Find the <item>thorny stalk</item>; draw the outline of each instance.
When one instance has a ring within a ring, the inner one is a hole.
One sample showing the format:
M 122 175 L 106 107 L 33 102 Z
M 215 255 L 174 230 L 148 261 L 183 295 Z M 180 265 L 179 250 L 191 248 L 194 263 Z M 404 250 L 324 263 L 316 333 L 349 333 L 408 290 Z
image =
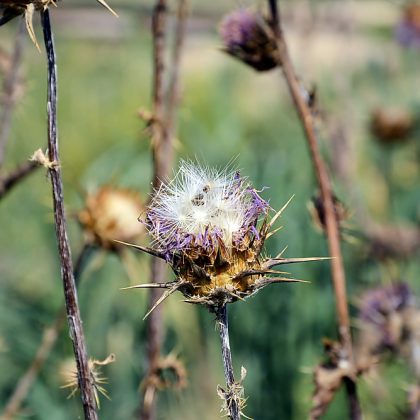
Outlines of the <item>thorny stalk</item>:
M 227 388 L 226 392 L 229 393 L 233 392 L 235 381 L 232 362 L 232 358 L 230 346 L 229 335 L 228 322 L 227 305 L 225 304 L 216 310 L 216 321 L 218 325 L 221 343 L 223 364 L 226 383 Z M 226 405 L 229 411 L 229 416 L 231 420 L 240 420 L 240 407 L 237 399 L 233 397 L 234 398 L 230 398 Z
M 98 420 L 97 409 L 94 395 L 94 384 L 88 362 L 87 351 L 81 319 L 71 257 L 71 252 L 67 234 L 63 195 L 63 190 L 59 157 L 57 133 L 57 82 L 56 59 L 49 12 L 47 8 L 41 12 L 41 18 L 47 55 L 48 71 L 47 112 L 48 116 L 48 156 L 50 161 L 58 163 L 50 167 L 49 172 L 52 184 L 54 215 L 56 233 L 60 258 L 61 270 L 64 291 L 67 316 L 78 372 L 78 380 L 85 418 L 89 420 Z
M 66 312 L 63 308 L 58 314 L 54 322 L 51 326 L 45 328 L 43 334 L 39 347 L 29 367 L 19 380 L 5 407 L 1 420 L 12 420 L 17 415 L 31 388 L 39 373 L 42 369 L 58 338 L 59 334 L 63 327 L 65 322 Z M 81 251 L 75 264 L 74 273 L 75 283 L 79 283 L 83 270 L 85 267 L 92 248 L 86 245 Z
M 346 282 L 343 261 L 340 244 L 340 235 L 334 209 L 331 184 L 326 166 L 319 151 L 314 126 L 314 120 L 310 108 L 303 98 L 300 85 L 296 77 L 282 30 L 279 12 L 277 5 L 277 0 L 268 0 L 272 27 L 276 41 L 278 57 L 284 76 L 305 133 L 325 210 L 326 232 L 331 260 L 331 268 L 332 280 L 334 288 L 340 340 L 342 345 L 346 352 L 349 363 L 353 363 L 352 345 L 349 315 L 346 291 Z M 349 384 L 350 379 L 345 383 L 349 400 L 351 419 L 360 419 L 361 415 L 357 392 L 356 384 Z
M 13 53 L 11 60 L 10 67 L 5 76 L 3 84 L 3 90 L 1 100 L 0 131 L 0 165 L 1 167 L 4 161 L 7 141 L 10 132 L 11 122 L 15 101 L 16 87 L 19 81 L 19 69 L 21 65 L 23 49 L 25 40 L 25 24 L 23 18 L 18 26 L 18 31 L 16 37 Z

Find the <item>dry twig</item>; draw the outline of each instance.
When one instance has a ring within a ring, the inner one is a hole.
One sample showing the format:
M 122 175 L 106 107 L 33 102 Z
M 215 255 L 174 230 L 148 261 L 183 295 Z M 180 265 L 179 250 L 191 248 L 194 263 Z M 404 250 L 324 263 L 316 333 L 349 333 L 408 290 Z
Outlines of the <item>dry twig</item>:
M 271 19 L 271 25 L 276 41 L 278 58 L 287 85 L 303 127 L 308 144 L 325 211 L 326 233 L 331 258 L 331 266 L 332 280 L 334 288 L 340 340 L 349 363 L 353 363 L 352 345 L 346 289 L 345 275 L 340 243 L 340 233 L 334 211 L 332 188 L 327 169 L 319 151 L 317 139 L 315 133 L 313 116 L 301 93 L 301 88 L 295 74 L 281 26 L 280 17 L 276 0 L 268 0 Z M 361 419 L 361 414 L 355 385 L 350 379 L 345 381 L 348 396 L 351 415 L 351 419 Z
M 70 247 L 67 235 L 62 182 L 60 166 L 55 165 L 49 169 L 52 185 L 55 224 L 61 268 L 67 315 L 72 343 L 78 370 L 78 379 L 85 419 L 92 420 L 98 420 L 93 383 L 89 366 L 86 345 L 78 303 L 77 292 L 73 272 Z M 48 123 L 48 157 L 50 162 L 60 162 L 58 149 L 57 128 L 57 85 L 56 60 L 49 12 L 47 8 L 41 12 L 41 18 L 47 55 L 48 71 L 48 88 L 47 101 Z

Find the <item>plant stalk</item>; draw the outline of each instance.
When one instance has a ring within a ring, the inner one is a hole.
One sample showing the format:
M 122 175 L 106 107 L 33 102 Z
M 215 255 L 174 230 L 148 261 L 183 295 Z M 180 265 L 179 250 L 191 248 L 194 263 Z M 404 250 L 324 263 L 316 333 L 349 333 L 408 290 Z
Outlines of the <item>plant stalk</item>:
M 353 363 L 353 355 L 349 313 L 347 299 L 345 274 L 340 242 L 340 235 L 338 223 L 335 214 L 332 193 L 332 188 L 328 172 L 319 150 L 315 130 L 313 116 L 309 107 L 302 95 L 300 85 L 297 79 L 282 30 L 280 17 L 276 0 L 268 0 L 271 19 L 271 24 L 277 44 L 278 59 L 282 69 L 284 77 L 302 125 L 307 141 L 316 176 L 325 210 L 326 233 L 331 261 L 331 272 L 335 298 L 338 323 L 338 330 L 341 344 L 350 363 Z M 351 419 L 361 419 L 360 405 L 358 401 L 356 383 L 351 386 L 346 386 L 350 409 Z
M 94 383 L 88 363 L 88 356 L 80 313 L 71 257 L 71 252 L 67 234 L 63 195 L 63 190 L 58 147 L 57 128 L 57 82 L 56 59 L 49 10 L 47 9 L 41 12 L 41 16 L 48 67 L 47 113 L 48 117 L 48 156 L 50 161 L 58 163 L 49 169 L 52 185 L 54 216 L 57 241 L 61 267 L 61 275 L 63 283 L 67 317 L 77 366 L 79 387 L 83 406 L 85 420 L 98 420 L 97 409 L 94 394 Z
M 154 172 L 152 181 L 154 190 L 159 188 L 161 182 L 169 173 L 172 161 L 172 145 L 165 136 L 164 115 L 164 79 L 165 65 L 164 61 L 167 13 L 167 5 L 165 0 L 157 0 L 153 13 L 152 22 L 153 46 L 153 63 L 154 67 L 153 76 L 152 108 L 153 116 L 150 128 L 151 132 L 152 152 Z M 163 337 L 163 323 L 161 307 L 157 307 L 149 316 L 147 327 L 148 351 L 147 355 L 148 359 L 149 376 L 153 374 L 159 359 Z M 146 389 L 143 399 L 140 416 L 141 420 L 156 420 L 156 392 Z M 167 270 L 165 262 L 154 257 L 151 261 L 151 282 L 156 283 L 164 282 Z M 149 297 L 149 307 L 153 307 L 161 295 L 162 291 L 158 289 L 151 289 Z

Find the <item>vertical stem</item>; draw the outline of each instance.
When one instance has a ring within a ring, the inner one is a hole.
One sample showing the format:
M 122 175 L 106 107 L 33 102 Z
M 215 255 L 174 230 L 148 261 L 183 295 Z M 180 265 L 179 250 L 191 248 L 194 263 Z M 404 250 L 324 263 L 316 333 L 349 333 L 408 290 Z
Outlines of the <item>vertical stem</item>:
M 0 167 L 4 163 L 6 144 L 10 132 L 11 120 L 15 102 L 16 85 L 19 83 L 19 69 L 22 59 L 22 55 L 25 38 L 25 23 L 22 18 L 19 24 L 13 53 L 10 66 L 5 76 L 1 101 L 0 130 Z
M 49 171 L 52 184 L 54 215 L 56 233 L 61 266 L 61 275 L 63 283 L 67 316 L 78 372 L 78 380 L 85 418 L 89 420 L 97 420 L 96 404 L 94 396 L 94 385 L 88 362 L 87 351 L 78 303 L 77 291 L 73 274 L 73 267 L 71 257 L 71 252 L 66 230 L 66 223 L 63 196 L 61 170 L 59 166 L 54 166 Z M 57 132 L 57 84 L 56 61 L 49 11 L 48 9 L 41 12 L 41 16 L 48 66 L 48 81 L 47 102 L 48 124 L 48 152 L 50 161 L 59 164 L 59 158 Z
M 172 142 L 165 136 L 164 115 L 164 76 L 165 66 L 164 59 L 167 6 L 165 0 L 157 0 L 152 17 L 154 79 L 152 96 L 153 106 L 153 119 L 151 127 L 151 135 L 154 171 L 153 180 L 153 188 L 157 189 L 164 178 L 169 175 L 172 159 Z M 163 339 L 161 307 L 158 307 L 149 315 L 147 328 L 149 376 L 153 373 L 160 356 L 160 351 Z M 156 393 L 146 389 L 143 403 L 140 416 L 142 420 L 152 420 L 156 418 Z M 166 273 L 166 266 L 165 262 L 154 257 L 151 261 L 151 281 L 158 283 L 164 282 Z M 149 297 L 149 307 L 153 306 L 160 297 L 162 292 L 158 289 L 151 289 Z
M 269 6 L 271 17 L 271 24 L 276 40 L 278 57 L 287 85 L 303 127 L 308 144 L 309 149 L 325 210 L 326 230 L 329 252 L 331 256 L 331 271 L 335 297 L 339 334 L 341 343 L 347 354 L 348 360 L 352 363 L 353 357 L 349 315 L 347 300 L 345 275 L 340 243 L 340 235 L 337 221 L 334 210 L 331 184 L 326 166 L 319 151 L 317 139 L 315 133 L 313 116 L 307 104 L 301 94 L 300 86 L 295 74 L 282 31 L 279 13 L 276 0 L 269 0 Z M 360 407 L 357 397 L 357 391 L 355 383 L 353 388 L 347 387 L 351 419 L 361 419 Z
M 230 346 L 228 324 L 227 305 L 225 304 L 216 310 L 216 319 L 218 323 L 222 352 L 222 357 L 227 388 L 226 392 L 231 394 L 233 390 L 233 386 L 235 382 L 232 362 L 232 358 Z M 227 406 L 229 410 L 229 416 L 231 420 L 240 420 L 240 409 L 238 402 L 235 398 L 232 398 L 227 401 Z

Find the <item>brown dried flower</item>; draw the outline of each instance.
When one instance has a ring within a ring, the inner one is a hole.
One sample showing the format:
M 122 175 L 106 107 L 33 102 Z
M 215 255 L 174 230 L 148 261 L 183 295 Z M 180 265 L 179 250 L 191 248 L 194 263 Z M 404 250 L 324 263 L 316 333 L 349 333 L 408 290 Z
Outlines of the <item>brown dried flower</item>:
M 78 213 L 77 216 L 79 222 L 83 228 L 87 243 L 95 245 L 110 250 L 116 250 L 119 246 L 115 240 L 124 241 L 136 241 L 144 232 L 144 226 L 137 221 L 138 216 L 144 211 L 144 206 L 140 196 L 138 193 L 128 189 L 117 188 L 105 186 L 94 193 L 87 195 L 85 202 L 85 208 Z
M 398 143 L 405 140 L 408 136 L 414 125 L 414 119 L 411 113 L 406 108 L 391 107 L 386 108 L 379 108 L 373 111 L 371 119 L 371 128 L 372 132 L 378 141 L 384 144 L 391 144 Z

